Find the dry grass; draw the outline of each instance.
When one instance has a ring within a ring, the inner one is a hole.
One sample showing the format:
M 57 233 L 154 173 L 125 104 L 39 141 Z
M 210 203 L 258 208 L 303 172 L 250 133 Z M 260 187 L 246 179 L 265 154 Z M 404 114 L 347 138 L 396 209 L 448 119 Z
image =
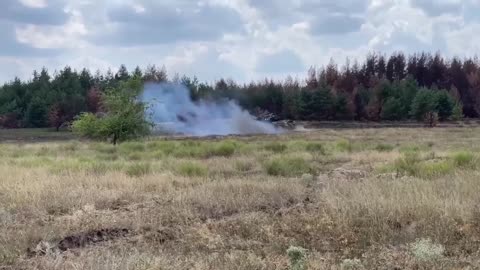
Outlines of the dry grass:
M 453 128 L 449 129 L 387 129 L 327 130 L 271 137 L 260 136 L 219 140 L 150 140 L 146 142 L 133 142 L 114 147 L 99 143 L 60 142 L 0 145 L 0 269 L 256 269 L 289 269 L 288 248 L 293 246 L 305 248 L 307 256 L 303 268 L 312 269 L 474 269 L 480 268 L 479 169 L 480 128 Z M 103 235 L 121 228 L 126 234 Z

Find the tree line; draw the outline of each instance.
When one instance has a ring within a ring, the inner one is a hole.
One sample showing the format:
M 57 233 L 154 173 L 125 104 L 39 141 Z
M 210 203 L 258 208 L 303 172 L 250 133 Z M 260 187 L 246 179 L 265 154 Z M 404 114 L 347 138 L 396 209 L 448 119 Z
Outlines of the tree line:
M 403 120 L 412 119 L 423 120 L 427 117 L 435 117 L 439 120 L 459 119 L 463 117 L 476 118 L 480 117 L 480 62 L 478 58 L 446 58 L 438 54 L 418 53 L 407 56 L 399 51 L 389 56 L 371 52 L 362 63 L 348 61 L 340 67 L 333 61 L 321 68 L 310 68 L 305 79 L 301 79 L 289 77 L 282 81 L 266 80 L 241 84 L 229 79 L 221 79 L 213 83 L 200 83 L 196 77 L 178 76 L 168 78 L 166 70 L 152 65 L 143 70 L 139 66 L 130 73 L 123 64 L 116 73 L 109 71 L 104 74 L 98 71 L 92 74 L 87 68 L 77 72 L 68 66 L 52 75 L 45 69 L 33 72 L 33 78 L 25 81 L 16 78 L 0 87 L 0 126 L 6 128 L 39 127 L 52 127 L 58 129 L 84 112 L 97 113 L 103 111 L 102 98 L 108 89 L 114 89 L 132 79 L 142 82 L 173 82 L 185 85 L 189 89 L 193 100 L 207 100 L 213 102 L 220 102 L 226 99 L 236 100 L 239 104 L 250 111 L 261 110 L 273 113 L 280 119 L 305 120 L 356 120 L 360 121 Z

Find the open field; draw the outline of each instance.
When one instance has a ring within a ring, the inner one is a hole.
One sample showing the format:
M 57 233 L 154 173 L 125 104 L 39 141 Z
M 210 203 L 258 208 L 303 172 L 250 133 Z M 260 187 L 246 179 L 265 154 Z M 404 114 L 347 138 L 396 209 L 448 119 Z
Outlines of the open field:
M 6 143 L 0 145 L 0 269 L 143 269 L 446 269 L 480 269 L 480 126 L 437 128 L 328 129 L 275 136 L 259 136 L 206 139 L 167 139 L 153 138 L 140 142 L 128 142 L 115 147 L 108 144 L 70 140 Z M 291 267 L 287 249 L 292 246 L 305 248 L 306 259 Z

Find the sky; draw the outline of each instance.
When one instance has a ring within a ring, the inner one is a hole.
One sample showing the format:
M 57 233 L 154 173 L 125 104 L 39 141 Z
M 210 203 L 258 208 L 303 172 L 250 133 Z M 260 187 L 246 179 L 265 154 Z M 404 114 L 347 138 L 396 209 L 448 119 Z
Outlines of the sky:
M 32 70 L 46 67 L 51 73 L 67 65 L 77 69 L 88 68 L 93 71 L 111 69 L 114 73 L 122 63 L 131 71 L 137 65 L 143 67 L 152 64 L 166 67 L 171 77 L 176 73 L 191 76 L 195 75 L 202 81 L 212 82 L 223 77 L 245 82 L 265 78 L 281 79 L 288 75 L 303 78 L 309 67 L 326 65 L 332 59 L 342 65 L 347 59 L 360 61 L 371 51 L 387 54 L 397 51 L 409 53 L 421 51 L 439 52 L 447 56 L 474 56 L 480 52 L 480 0 L 203 0 L 1 0 L 0 17 L 0 82 L 8 81 L 17 76 L 23 79 L 31 78 Z

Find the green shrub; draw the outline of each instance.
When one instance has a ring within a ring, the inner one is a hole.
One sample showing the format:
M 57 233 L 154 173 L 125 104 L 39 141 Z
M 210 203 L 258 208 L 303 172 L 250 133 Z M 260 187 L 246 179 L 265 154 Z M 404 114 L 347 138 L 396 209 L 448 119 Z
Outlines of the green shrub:
M 452 162 L 446 161 L 439 161 L 435 162 L 423 162 L 419 164 L 418 169 L 418 170 L 414 176 L 416 176 L 422 178 L 430 178 L 442 176 L 451 173 L 454 169 Z
M 265 163 L 265 169 L 269 175 L 289 177 L 300 176 L 306 173 L 310 173 L 313 171 L 311 167 L 308 162 L 304 159 L 299 157 L 290 157 L 285 156 L 281 157 L 274 158 Z
M 180 164 L 176 170 L 178 174 L 188 177 L 197 177 L 206 176 L 208 173 L 208 169 L 204 166 L 200 164 L 193 162 L 185 162 L 181 164 Z
M 209 152 L 208 156 L 213 156 L 228 157 L 232 156 L 235 152 L 236 150 L 236 146 L 234 143 L 230 142 L 223 142 L 219 144 L 214 146 L 213 147 Z
M 298 247 L 292 246 L 288 248 L 287 253 L 290 263 L 290 270 L 305 270 L 307 269 L 306 264 L 307 254 L 307 250 L 301 247 Z
M 468 167 L 473 167 L 475 164 L 475 156 L 470 152 L 459 152 L 455 154 L 454 154 L 452 158 L 455 165 L 455 166 L 463 168 Z
M 342 152 L 352 152 L 353 150 L 353 144 L 348 140 L 341 140 L 337 142 L 336 145 L 337 150 L 341 151 Z
M 285 151 L 286 151 L 287 147 L 288 146 L 282 143 L 274 142 L 272 142 L 265 145 L 265 147 L 266 150 L 276 153 L 281 153 Z
M 393 150 L 394 148 L 394 146 L 389 144 L 378 144 L 375 148 L 376 151 L 381 152 L 389 152 Z
M 308 152 L 315 153 L 319 153 L 323 155 L 324 155 L 327 153 L 325 145 L 321 143 L 315 142 L 309 142 L 305 147 L 305 148 Z
M 126 167 L 125 172 L 128 176 L 133 177 L 140 177 L 148 174 L 151 173 L 151 165 L 148 163 L 133 163 L 135 164 L 131 164 Z
M 400 158 L 395 161 L 394 167 L 396 171 L 397 174 L 401 175 L 405 175 L 414 176 L 418 175 L 419 169 L 419 164 L 421 160 L 419 155 L 418 152 L 412 151 L 413 152 L 408 152 L 404 153 L 403 157 Z

